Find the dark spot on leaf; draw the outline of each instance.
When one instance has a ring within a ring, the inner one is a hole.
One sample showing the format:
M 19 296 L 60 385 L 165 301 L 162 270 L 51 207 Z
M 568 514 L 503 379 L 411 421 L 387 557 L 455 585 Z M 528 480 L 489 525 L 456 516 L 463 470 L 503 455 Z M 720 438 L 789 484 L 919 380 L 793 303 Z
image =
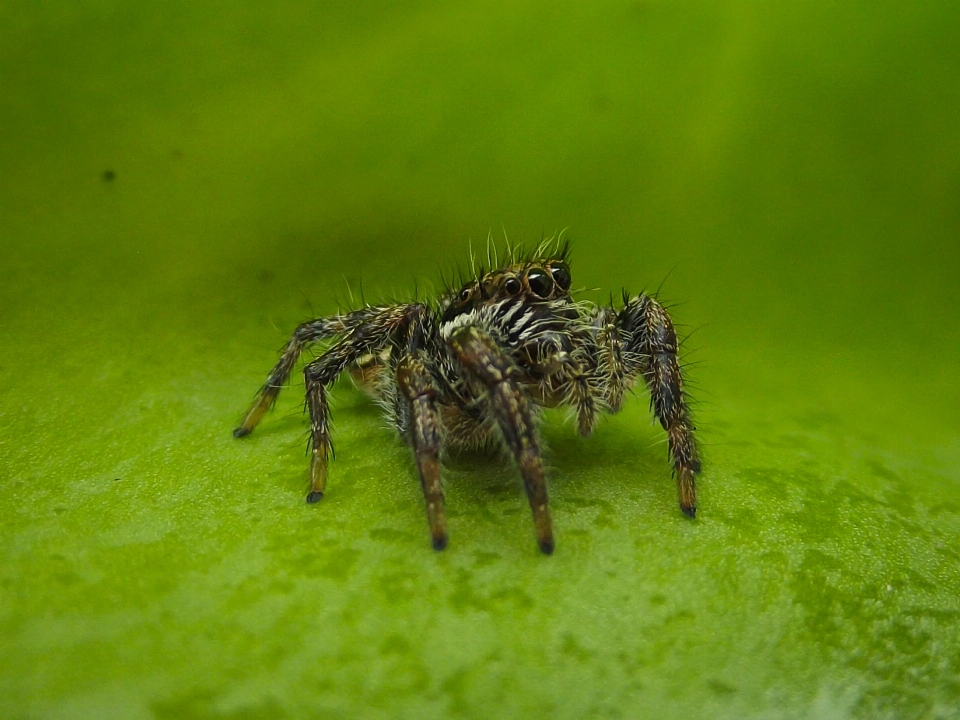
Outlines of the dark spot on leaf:
M 736 688 L 716 679 L 707 680 L 708 687 L 717 695 L 727 695 L 737 692 Z

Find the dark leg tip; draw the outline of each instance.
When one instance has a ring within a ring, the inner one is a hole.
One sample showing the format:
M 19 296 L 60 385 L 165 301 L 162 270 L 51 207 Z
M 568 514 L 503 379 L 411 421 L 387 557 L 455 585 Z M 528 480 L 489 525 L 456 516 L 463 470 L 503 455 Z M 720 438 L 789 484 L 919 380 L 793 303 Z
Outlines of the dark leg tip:
M 554 541 L 551 537 L 550 539 L 539 540 L 539 547 L 541 551 L 544 555 L 552 555 L 555 546 Z
M 696 516 L 696 510 L 697 510 L 696 506 L 681 506 L 682 513 L 693 520 Z
M 251 430 L 248 429 L 243 426 L 240 426 L 233 430 L 233 438 L 240 438 L 250 434 Z
M 442 551 L 447 547 L 448 539 L 446 535 L 435 537 L 432 538 L 432 545 L 435 551 Z
M 325 493 L 318 491 L 310 491 L 306 497 L 306 501 L 308 504 L 312 504 L 316 503 L 322 499 Z

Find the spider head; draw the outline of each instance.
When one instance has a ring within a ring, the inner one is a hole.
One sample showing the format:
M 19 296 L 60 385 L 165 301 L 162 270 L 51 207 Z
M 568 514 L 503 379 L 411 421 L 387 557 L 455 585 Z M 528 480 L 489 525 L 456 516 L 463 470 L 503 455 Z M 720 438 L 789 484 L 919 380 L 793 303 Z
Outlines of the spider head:
M 569 266 L 565 261 L 557 259 L 545 259 L 517 264 L 483 273 L 480 277 L 465 284 L 460 290 L 453 294 L 446 309 L 449 315 L 455 316 L 489 302 L 497 302 L 513 297 L 518 297 L 525 302 L 551 301 L 569 297 L 571 278 Z

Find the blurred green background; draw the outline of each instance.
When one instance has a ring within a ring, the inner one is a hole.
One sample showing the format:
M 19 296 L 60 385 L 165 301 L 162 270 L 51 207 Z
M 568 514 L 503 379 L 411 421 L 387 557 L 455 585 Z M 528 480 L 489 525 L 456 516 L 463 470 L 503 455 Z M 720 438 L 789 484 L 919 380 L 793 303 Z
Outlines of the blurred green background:
M 957 3 L 779 2 L 422 3 L 12 1 L 0 3 L 0 713 L 5 718 L 649 717 L 776 718 L 960 718 L 960 312 L 960 50 Z M 338 455 L 324 502 L 306 507 L 305 421 L 296 383 L 254 435 L 239 443 L 230 434 L 295 323 L 349 302 L 348 284 L 373 301 L 412 296 L 493 236 L 529 242 L 566 227 L 573 242 L 575 280 L 589 298 L 659 286 L 685 331 L 705 459 L 699 519 L 687 522 L 678 511 L 660 430 L 650 423 L 645 392 L 583 442 L 561 413 L 548 413 L 544 429 L 558 542 L 554 557 L 540 557 L 516 472 L 495 459 L 453 458 L 445 470 L 452 544 L 442 555 L 430 550 L 418 481 L 408 452 L 357 389 L 341 382 L 333 400 Z

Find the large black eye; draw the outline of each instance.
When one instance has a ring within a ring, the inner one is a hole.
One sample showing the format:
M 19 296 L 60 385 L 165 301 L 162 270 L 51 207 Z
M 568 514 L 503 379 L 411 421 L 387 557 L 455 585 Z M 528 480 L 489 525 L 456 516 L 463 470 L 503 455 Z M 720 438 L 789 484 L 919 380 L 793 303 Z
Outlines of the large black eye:
M 564 263 L 559 263 L 552 266 L 551 271 L 554 280 L 561 290 L 565 292 L 570 289 L 571 281 L 571 277 L 569 269 Z
M 507 279 L 504 287 L 507 293 L 511 295 L 515 295 L 520 292 L 522 287 L 520 281 L 515 277 L 511 277 Z
M 458 297 L 459 302 L 463 303 L 467 301 L 470 297 L 471 293 L 470 288 L 464 288 L 461 292 Z
M 550 276 L 541 270 L 532 270 L 527 275 L 527 282 L 532 292 L 541 298 L 545 298 L 549 297 L 553 289 L 553 281 Z

